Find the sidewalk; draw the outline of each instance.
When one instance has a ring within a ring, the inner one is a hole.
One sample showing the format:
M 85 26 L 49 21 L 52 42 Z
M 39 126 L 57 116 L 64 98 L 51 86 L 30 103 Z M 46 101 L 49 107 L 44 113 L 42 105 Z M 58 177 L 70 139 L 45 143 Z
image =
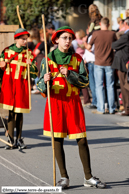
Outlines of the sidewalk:
M 114 115 L 118 116 L 118 119 L 120 117 L 121 119 L 119 120 L 124 120 L 121 118 L 125 118 L 126 121 L 122 122 L 118 122 L 117 125 L 124 127 L 129 127 L 129 116 L 121 116 L 119 114 L 115 114 L 111 116 L 116 116 Z M 83 95 L 80 96 L 80 98 L 83 106 L 84 99 Z M 89 109 L 85 107 L 87 106 L 82 107 L 90 111 L 91 113 L 93 110 L 94 109 Z M 90 103 L 86 104 L 87 105 Z M 108 115 L 107 113 L 106 115 Z

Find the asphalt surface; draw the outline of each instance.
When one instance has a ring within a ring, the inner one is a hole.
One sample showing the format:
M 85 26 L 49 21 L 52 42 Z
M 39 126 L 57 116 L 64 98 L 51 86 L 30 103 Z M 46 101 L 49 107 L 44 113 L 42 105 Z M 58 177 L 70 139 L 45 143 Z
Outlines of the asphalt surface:
M 70 179 L 70 185 L 69 189 L 63 191 L 63 193 L 70 194 L 129 194 L 129 126 L 129 117 L 122 117 L 118 115 L 98 115 L 94 114 L 88 109 L 84 106 L 85 117 L 86 119 L 87 135 L 90 151 L 92 172 L 93 176 L 99 177 L 101 181 L 105 182 L 107 184 L 107 188 L 105 189 L 87 188 L 83 186 L 83 181 L 84 175 L 78 152 L 78 147 L 75 140 L 70 140 L 67 138 L 65 139 L 64 146 L 66 159 L 66 164 L 68 172 Z M 45 104 L 46 99 L 45 99 L 40 95 L 32 95 L 32 110 L 30 114 L 24 114 L 24 118 L 23 133 L 24 141 L 27 145 L 27 149 L 20 151 L 18 149 L 12 150 L 5 150 L 4 147 L 5 145 L 0 141 L 0 188 L 3 186 L 48 186 L 53 185 L 53 175 L 52 154 L 51 139 L 42 135 L 43 133 L 43 119 Z M 57 165 L 56 168 L 56 181 L 60 180 L 60 174 Z M 4 129 L 0 127 L 0 138 L 7 139 L 4 135 Z

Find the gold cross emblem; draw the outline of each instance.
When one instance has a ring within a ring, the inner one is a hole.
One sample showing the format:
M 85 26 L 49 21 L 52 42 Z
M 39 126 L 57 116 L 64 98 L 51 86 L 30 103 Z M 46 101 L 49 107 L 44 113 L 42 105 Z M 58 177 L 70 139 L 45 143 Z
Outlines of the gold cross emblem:
M 52 89 L 56 90 L 55 91 L 55 94 L 59 94 L 60 89 L 64 89 L 64 85 L 59 85 L 59 81 L 55 81 L 55 83 L 52 87 Z

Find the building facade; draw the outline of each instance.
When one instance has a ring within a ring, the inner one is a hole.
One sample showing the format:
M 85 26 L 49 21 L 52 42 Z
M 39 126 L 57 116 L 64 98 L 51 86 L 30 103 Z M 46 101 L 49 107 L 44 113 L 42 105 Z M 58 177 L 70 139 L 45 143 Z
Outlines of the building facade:
M 88 9 L 89 5 L 93 3 L 97 5 L 99 9 L 102 16 L 105 16 L 109 18 L 110 20 L 110 29 L 116 30 L 118 29 L 117 18 L 118 17 L 125 19 L 125 10 L 128 9 L 129 9 L 129 0 L 93 0 L 95 1 L 90 0 L 86 1 L 87 0 L 81 0 L 77 1 L 72 1 L 74 2 L 69 9 L 69 14 L 66 18 L 66 20 L 62 19 L 61 19 L 54 21 L 53 22 L 53 23 L 55 26 L 57 28 L 63 25 L 68 25 L 74 29 L 72 30 L 78 31 L 76 30 L 82 29 L 85 31 L 90 20 L 88 12 Z M 2 24 L 4 20 L 5 7 L 3 5 L 3 1 L 5 0 L 0 0 L 0 24 Z
M 128 9 L 129 9 L 129 0 L 94 0 L 94 2 L 92 2 L 98 6 L 100 11 L 103 16 L 107 16 L 110 20 L 111 27 L 110 28 L 114 30 L 117 30 L 118 29 L 117 18 L 118 17 L 122 17 L 120 18 L 125 19 L 125 10 Z
M 110 25 L 109 29 L 112 30 L 117 30 L 119 26 L 118 25 L 117 21 L 117 17 L 122 17 L 120 18 L 125 19 L 125 10 L 128 9 L 129 9 L 129 0 L 98 0 L 90 1 L 90 2 L 87 6 L 87 2 L 86 0 L 82 2 L 79 2 L 78 6 L 74 6 L 73 9 L 73 13 L 71 10 L 71 14 L 67 17 L 67 21 L 69 24 L 75 31 L 81 28 L 81 29 L 85 30 L 87 27 L 88 23 L 90 19 L 89 20 L 88 10 L 88 6 L 93 3 L 97 5 L 99 9 L 102 16 L 107 17 L 108 17 L 110 21 Z

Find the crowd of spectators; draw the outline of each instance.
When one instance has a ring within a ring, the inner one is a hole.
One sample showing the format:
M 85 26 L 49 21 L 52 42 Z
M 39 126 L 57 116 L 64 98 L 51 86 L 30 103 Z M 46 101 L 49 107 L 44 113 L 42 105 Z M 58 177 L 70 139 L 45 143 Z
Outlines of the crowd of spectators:
M 92 111 L 93 113 L 98 114 L 103 114 L 107 113 L 114 114 L 119 114 L 123 116 L 129 116 L 129 108 L 128 69 L 128 63 L 129 59 L 128 55 L 129 45 L 129 10 L 126 10 L 126 19 L 124 20 L 120 17 L 117 18 L 119 29 L 115 31 L 109 30 L 110 22 L 108 18 L 101 15 L 97 6 L 92 3 L 89 8 L 90 21 L 86 30 L 86 33 L 81 29 L 75 32 L 76 38 L 72 43 L 71 48 L 73 52 L 80 54 L 84 61 L 84 63 L 89 75 L 89 87 L 82 89 L 82 93 L 84 97 L 83 105 L 90 109 L 97 109 Z M 30 33 L 31 35 L 29 39 L 29 48 L 32 49 L 35 56 L 39 72 L 40 72 L 40 64 L 42 59 L 45 55 L 45 51 L 43 30 L 36 29 L 32 29 Z M 52 34 L 56 31 L 54 25 L 49 23 L 46 27 L 47 43 L 48 53 L 58 46 L 52 44 L 51 39 Z M 38 76 L 33 85 L 32 90 L 32 94 L 38 94 L 39 92 L 37 89 L 36 84 L 38 80 Z
M 89 13 L 91 9 L 91 12 L 95 18 L 92 17 L 87 29 L 85 38 L 82 43 L 84 43 L 85 47 L 85 51 L 83 56 L 84 62 L 88 71 L 89 75 L 89 86 L 91 93 L 92 99 L 89 105 L 89 99 L 88 94 L 84 96 L 84 102 L 83 106 L 86 106 L 87 108 L 94 109 L 92 112 L 96 114 L 103 114 L 107 113 L 114 114 L 118 114 L 122 116 L 129 116 L 129 80 L 128 76 L 129 76 L 128 64 L 129 58 L 128 54 L 129 46 L 129 10 L 126 10 L 126 19 L 124 20 L 118 16 L 117 20 L 119 27 L 119 29 L 115 31 L 109 30 L 108 29 L 110 25 L 110 20 L 106 17 L 102 17 L 96 5 L 92 4 L 89 8 Z M 77 47 L 75 51 L 79 53 Z M 75 41 L 74 39 L 73 45 L 75 45 Z M 78 39 L 78 36 L 75 37 Z M 80 46 L 78 43 L 78 47 Z

